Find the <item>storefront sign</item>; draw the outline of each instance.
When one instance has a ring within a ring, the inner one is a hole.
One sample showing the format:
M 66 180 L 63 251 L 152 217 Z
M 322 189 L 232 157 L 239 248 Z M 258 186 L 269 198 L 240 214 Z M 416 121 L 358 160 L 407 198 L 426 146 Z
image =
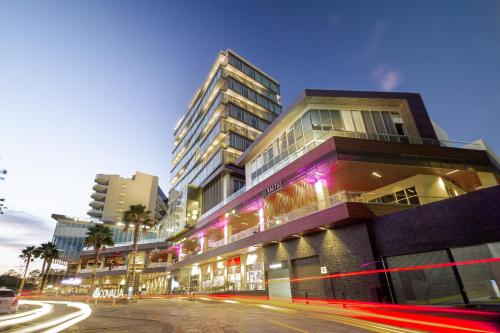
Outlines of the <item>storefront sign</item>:
M 94 290 L 93 294 L 93 298 L 119 298 L 124 297 L 123 289 L 102 289 L 98 287 Z
M 263 195 L 266 196 L 274 193 L 275 192 L 279 191 L 282 187 L 282 182 L 280 181 L 268 187 L 264 192 L 263 190 Z

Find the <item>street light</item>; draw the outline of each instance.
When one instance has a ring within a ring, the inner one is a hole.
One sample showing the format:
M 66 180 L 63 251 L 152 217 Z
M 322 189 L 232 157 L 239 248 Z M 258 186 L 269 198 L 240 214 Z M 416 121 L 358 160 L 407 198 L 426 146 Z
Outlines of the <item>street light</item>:
M 392 289 L 390 284 L 389 279 L 386 268 L 384 260 L 376 260 L 374 261 L 368 262 L 361 265 L 359 266 L 361 267 L 365 267 L 372 264 L 377 263 L 381 263 L 384 271 L 385 279 L 386 277 L 387 288 L 388 288 L 392 304 L 395 304 L 394 298 L 392 293 Z

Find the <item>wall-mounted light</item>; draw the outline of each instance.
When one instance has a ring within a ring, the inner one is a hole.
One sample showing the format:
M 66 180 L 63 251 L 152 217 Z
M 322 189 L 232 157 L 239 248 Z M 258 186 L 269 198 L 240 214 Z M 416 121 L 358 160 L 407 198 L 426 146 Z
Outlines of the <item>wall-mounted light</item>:
M 449 175 L 450 175 L 459 171 L 458 169 L 450 171 L 444 174 Z
M 381 178 L 382 176 L 382 175 L 376 172 L 372 172 L 372 175 L 378 178 Z
M 274 264 L 270 264 L 269 267 L 271 269 L 278 269 L 282 268 L 282 263 L 272 263 Z

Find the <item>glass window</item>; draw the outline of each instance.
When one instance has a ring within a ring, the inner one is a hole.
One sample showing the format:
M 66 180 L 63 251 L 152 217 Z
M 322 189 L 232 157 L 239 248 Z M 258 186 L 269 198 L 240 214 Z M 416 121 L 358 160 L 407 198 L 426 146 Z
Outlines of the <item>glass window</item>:
M 376 131 L 379 134 L 386 134 L 385 126 L 384 125 L 381 114 L 379 111 L 373 111 L 372 114 L 375 125 Z
M 318 110 L 310 110 L 312 125 L 313 130 L 322 130 L 321 122 Z
M 364 123 L 366 130 L 367 133 L 376 133 L 375 125 L 371 116 L 371 112 L 367 111 L 361 111 Z
M 293 130 L 291 129 L 287 131 L 287 136 L 288 146 L 290 146 L 294 144 L 295 143 L 295 139 Z
M 353 122 L 350 111 L 346 111 L 342 110 L 341 113 L 341 115 L 343 122 L 346 131 L 354 132 L 355 130 Z
M 352 111 L 352 115 L 354 122 L 356 132 L 366 133 L 366 130 L 364 126 L 362 117 L 360 111 Z
M 327 131 L 331 131 L 333 129 L 332 122 L 329 110 L 320 110 L 321 120 L 323 126 L 323 130 Z
M 310 112 L 306 112 L 302 117 L 302 124 L 303 132 L 306 133 L 310 132 L 312 129 L 311 119 L 310 116 Z
M 393 123 L 392 118 L 390 112 L 383 111 L 382 114 L 383 120 L 388 133 L 388 134 L 395 135 L 397 134 L 395 127 Z
M 330 112 L 333 125 L 334 129 L 338 131 L 342 131 L 343 129 L 342 121 L 341 117 L 340 112 L 339 110 L 331 110 Z
M 301 123 L 301 119 L 299 118 L 294 124 L 294 128 L 295 138 L 297 139 L 301 138 L 303 134 L 302 129 Z

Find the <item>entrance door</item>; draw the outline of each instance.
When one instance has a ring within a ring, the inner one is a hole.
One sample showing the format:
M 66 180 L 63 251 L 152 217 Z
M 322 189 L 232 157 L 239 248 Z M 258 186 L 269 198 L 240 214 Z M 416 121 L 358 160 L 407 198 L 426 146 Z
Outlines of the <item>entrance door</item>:
M 326 290 L 323 279 L 312 279 L 300 280 L 301 278 L 316 277 L 320 275 L 320 264 L 318 256 L 313 256 L 311 257 L 301 258 L 292 260 L 292 262 L 294 277 L 297 281 L 292 282 L 292 287 L 294 298 L 327 298 Z

